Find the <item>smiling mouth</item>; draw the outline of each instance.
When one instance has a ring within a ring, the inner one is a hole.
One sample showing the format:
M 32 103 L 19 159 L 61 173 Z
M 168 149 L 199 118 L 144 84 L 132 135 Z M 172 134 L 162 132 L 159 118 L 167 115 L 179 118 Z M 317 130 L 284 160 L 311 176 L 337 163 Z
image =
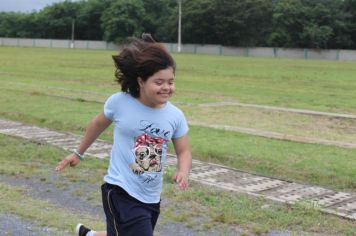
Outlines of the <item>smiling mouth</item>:
M 168 93 L 159 93 L 159 95 L 164 96 L 170 96 L 172 94 Z

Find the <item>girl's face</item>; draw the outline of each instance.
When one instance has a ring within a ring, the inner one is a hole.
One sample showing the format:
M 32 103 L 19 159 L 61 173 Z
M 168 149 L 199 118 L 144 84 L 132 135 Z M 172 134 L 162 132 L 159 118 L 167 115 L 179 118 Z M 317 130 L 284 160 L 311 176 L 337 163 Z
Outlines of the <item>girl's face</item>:
M 148 80 L 144 81 L 140 78 L 138 78 L 138 82 L 140 87 L 140 94 L 138 100 L 147 106 L 154 108 L 159 108 L 165 105 L 174 92 L 175 90 L 174 77 L 173 68 L 167 67 L 169 68 L 158 71 L 147 79 Z

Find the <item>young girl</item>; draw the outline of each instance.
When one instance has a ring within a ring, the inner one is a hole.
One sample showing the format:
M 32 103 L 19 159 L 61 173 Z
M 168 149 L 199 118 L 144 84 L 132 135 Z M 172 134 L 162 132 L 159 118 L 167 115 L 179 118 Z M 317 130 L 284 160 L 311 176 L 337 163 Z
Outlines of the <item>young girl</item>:
M 171 139 L 178 159 L 174 180 L 183 191 L 188 187 L 188 177 L 192 162 L 191 154 L 188 139 L 188 126 L 183 112 L 168 101 L 175 90 L 175 63 L 172 57 L 162 45 L 154 41 L 150 35 L 144 34 L 141 40 L 136 39 L 123 49 L 119 55 L 113 57 L 117 69 L 115 75 L 117 82 L 121 85 L 122 91 L 114 94 L 105 102 L 103 111 L 94 118 L 88 126 L 78 149 L 58 163 L 56 170 L 61 171 L 69 165 L 74 166 L 78 164 L 83 157 L 84 153 L 100 134 L 114 121 L 115 126 L 114 131 L 114 141 L 110 157 L 110 161 L 107 174 L 104 178 L 104 183 L 101 188 L 103 205 L 106 217 L 107 232 L 95 232 L 82 225 L 77 225 L 77 232 L 79 236 L 120 235 L 129 235 L 152 236 L 160 211 L 160 196 L 162 189 L 162 183 L 168 143 Z

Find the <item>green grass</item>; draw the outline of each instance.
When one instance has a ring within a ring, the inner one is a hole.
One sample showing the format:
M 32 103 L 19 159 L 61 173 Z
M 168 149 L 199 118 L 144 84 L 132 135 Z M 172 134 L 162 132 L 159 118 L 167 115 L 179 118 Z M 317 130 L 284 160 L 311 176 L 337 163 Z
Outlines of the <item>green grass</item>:
M 314 145 L 275 140 L 242 134 L 235 132 L 224 131 L 195 126 L 191 126 L 190 137 L 194 158 L 217 163 L 261 174 L 326 186 L 331 188 L 343 190 L 354 190 L 356 181 L 356 167 L 355 150 L 339 148 L 330 146 Z M 40 94 L 28 94 L 23 97 L 23 93 L 3 90 L 0 96 L 1 115 L 9 119 L 22 121 L 58 130 L 82 134 L 88 121 L 98 112 L 102 109 L 102 105 L 95 103 L 75 101 L 62 98 L 44 96 Z M 101 138 L 111 141 L 112 131 L 108 129 Z
M 202 127 L 191 127 L 190 137 L 192 144 L 193 153 L 202 160 L 223 164 L 232 167 L 269 176 L 273 176 L 291 180 L 320 185 L 332 188 L 348 190 L 354 191 L 356 187 L 356 168 L 355 151 L 353 150 L 320 145 L 303 144 L 293 142 L 274 140 L 247 135 L 234 132 L 214 130 Z
M 215 97 L 220 98 L 237 100 L 248 103 L 265 104 L 278 106 L 300 108 L 327 111 L 343 111 L 356 112 L 356 96 L 354 92 L 356 88 L 356 62 L 315 61 L 278 59 L 248 58 L 213 56 L 203 55 L 175 55 L 178 65 L 177 76 L 181 80 L 179 84 L 179 90 L 187 95 L 189 101 L 191 96 L 200 95 L 204 101 L 205 98 L 211 99 Z
M 82 222 L 87 225 L 91 225 L 96 228 L 105 228 L 105 225 L 98 219 L 89 215 L 79 214 L 74 212 L 64 208 L 66 207 L 61 208 L 46 201 L 32 198 L 27 196 L 28 190 L 21 187 L 16 187 L 6 184 L 0 183 L 0 213 L 14 214 L 33 223 L 37 226 L 44 226 L 56 229 L 56 231 L 64 231 L 68 233 L 68 229 L 72 235 L 72 230 L 77 222 Z
M 194 222 L 199 216 L 204 215 L 209 216 L 210 220 L 200 227 L 208 228 L 212 228 L 219 224 L 242 226 L 250 232 L 257 234 L 265 233 L 274 229 L 284 230 L 288 229 L 297 232 L 303 231 L 312 232 L 326 233 L 334 235 L 340 234 L 345 235 L 351 235 L 355 232 L 356 228 L 353 228 L 352 223 L 350 228 L 340 225 L 332 227 L 335 217 L 323 215 L 318 209 L 306 204 L 299 204 L 292 206 L 274 204 L 261 199 L 254 199 L 245 195 L 239 195 L 228 192 L 217 192 L 216 190 L 197 185 L 193 185 L 193 187 L 186 192 L 178 193 L 174 193 L 174 187 L 169 185 L 163 196 L 180 200 L 179 205 L 172 206 L 165 210 L 179 221 L 187 222 Z M 184 215 L 176 209 L 180 206 L 184 206 L 187 201 L 192 210 L 188 212 L 183 211 Z
M 250 103 L 333 112 L 356 113 L 356 64 L 352 62 L 246 58 L 200 55 L 174 54 L 177 64 L 177 91 L 173 99 L 187 114 L 188 119 L 220 124 L 256 128 L 284 133 L 319 137 L 352 142 L 356 138 L 354 122 L 316 117 L 260 111 L 230 107 L 201 108 L 197 104 L 226 101 Z M 108 51 L 0 47 L 0 118 L 14 120 L 56 130 L 82 134 L 87 124 L 93 116 L 102 110 L 102 104 L 109 95 L 121 89 L 114 81 L 114 69 L 111 56 L 117 52 Z M 355 150 L 328 146 L 305 144 L 275 140 L 237 133 L 195 126 L 191 126 L 190 137 L 194 158 L 217 163 L 260 174 L 325 186 L 334 189 L 354 192 L 356 188 L 356 167 Z M 172 171 L 168 171 L 162 198 L 172 199 L 171 204 L 163 209 L 161 218 L 170 221 L 183 222 L 193 228 L 231 227 L 238 226 L 250 233 L 260 234 L 274 229 L 325 233 L 336 235 L 353 235 L 356 230 L 354 222 L 323 214 L 307 204 L 287 206 L 228 192 L 221 192 L 194 183 L 187 192 L 178 192 L 169 180 Z M 76 168 L 68 168 L 55 182 L 53 178 L 55 165 L 67 152 L 45 145 L 39 145 L 18 139 L 0 135 L 0 174 L 17 178 L 34 178 L 67 191 L 72 183 L 90 183 L 99 187 L 109 161 L 90 158 Z M 0 212 L 13 213 L 36 224 L 49 226 L 64 232 L 80 221 L 99 229 L 103 229 L 102 220 L 63 208 L 58 209 L 50 202 L 30 197 L 29 190 L 0 183 Z M 86 199 L 93 204 L 101 203 L 99 194 L 94 194 Z M 112 131 L 108 128 L 100 138 L 112 142 Z M 86 191 L 78 188 L 72 195 L 83 197 Z M 194 104 L 189 107 L 183 103 Z
M 355 88 L 356 84 L 356 63 L 350 62 L 290 60 L 175 54 L 177 62 L 177 94 L 172 98 L 174 102 L 202 103 L 221 101 L 234 101 L 330 111 L 356 112 Z M 114 70 L 110 56 L 117 52 L 107 51 L 0 47 L 0 96 L 0 117 L 57 130 L 82 134 L 87 124 L 102 108 L 102 102 L 112 93 L 119 90 L 119 86 L 113 82 Z M 355 191 L 356 175 L 356 167 L 355 150 L 328 146 L 304 144 L 270 139 L 196 126 L 191 126 L 190 136 L 194 158 L 213 162 L 256 173 L 325 186 L 334 189 Z M 355 126 L 354 121 L 341 121 L 324 118 L 312 118 L 299 115 L 270 112 L 263 113 L 234 107 L 208 108 L 180 105 L 190 119 L 222 124 L 257 128 L 285 133 L 327 138 L 343 141 L 356 141 Z M 110 128 L 100 137 L 111 142 L 112 132 Z
M 234 127 L 240 127 L 256 129 L 266 131 L 276 132 L 281 134 L 285 134 L 327 140 L 336 141 L 356 144 L 356 119 L 341 119 L 324 116 L 314 116 L 289 112 L 280 112 L 264 109 L 240 107 L 238 106 L 212 106 L 210 107 L 186 105 L 178 105 L 183 110 L 189 122 L 202 123 L 209 125 L 226 125 Z
M 303 204 L 292 206 L 284 205 L 229 192 L 219 191 L 193 183 L 188 191 L 178 191 L 171 181 L 173 170 L 168 168 L 164 181 L 163 199 L 168 199 L 169 203 L 162 208 L 161 225 L 170 221 L 182 222 L 196 230 L 202 230 L 212 228 L 227 229 L 231 227 L 238 227 L 249 233 L 259 234 L 273 230 L 287 230 L 309 232 L 326 233 L 334 235 L 352 235 L 356 230 L 355 223 L 335 216 L 322 214 L 315 208 Z M 16 138 L 0 135 L 0 161 L 0 175 L 16 178 L 37 178 L 61 189 L 66 192 L 69 185 L 75 181 L 83 185 L 89 182 L 99 187 L 106 172 L 108 161 L 94 158 L 89 158 L 74 168 L 69 168 L 59 175 L 53 171 L 57 162 L 68 153 L 50 146 L 40 145 Z M 24 187 L 15 187 L 0 182 L 0 213 L 12 213 L 37 225 L 50 227 L 58 231 L 66 231 L 72 228 L 79 221 L 98 229 L 103 229 L 102 219 L 79 212 L 74 212 L 63 205 L 59 208 L 50 201 L 31 197 L 30 192 L 35 190 Z M 101 203 L 100 195 L 93 195 L 89 202 Z M 82 196 L 86 194 L 79 188 L 72 192 L 74 196 Z
M 248 58 L 183 54 L 174 54 L 177 64 L 177 86 L 178 92 L 175 101 L 198 103 L 210 101 L 235 100 L 243 102 L 328 111 L 356 112 L 356 67 L 354 62 L 276 59 Z M 114 85 L 114 69 L 111 56 L 118 52 L 110 51 L 55 49 L 39 48 L 22 48 L 0 47 L 0 72 L 2 83 L 10 83 L 15 87 L 37 86 L 41 87 L 45 86 L 88 91 L 104 94 L 110 94 L 120 88 Z

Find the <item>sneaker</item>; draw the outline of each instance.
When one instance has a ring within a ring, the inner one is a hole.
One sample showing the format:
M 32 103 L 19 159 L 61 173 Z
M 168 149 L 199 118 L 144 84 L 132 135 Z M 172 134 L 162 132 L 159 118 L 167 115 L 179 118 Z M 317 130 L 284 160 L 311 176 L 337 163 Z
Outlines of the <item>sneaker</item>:
M 86 234 L 90 231 L 92 230 L 86 227 L 82 224 L 78 224 L 76 227 L 76 232 L 78 236 L 86 236 Z

